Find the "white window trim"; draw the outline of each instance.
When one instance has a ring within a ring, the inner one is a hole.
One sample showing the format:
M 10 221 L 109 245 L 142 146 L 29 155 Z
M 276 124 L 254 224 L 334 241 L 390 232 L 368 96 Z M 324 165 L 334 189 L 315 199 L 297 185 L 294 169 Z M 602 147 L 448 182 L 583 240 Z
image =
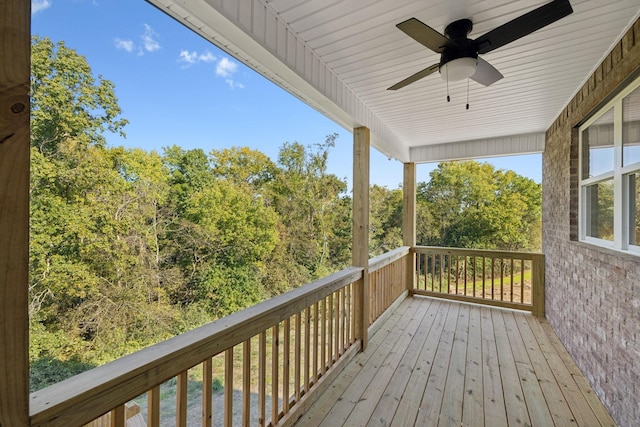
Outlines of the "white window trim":
M 640 86 L 640 77 L 626 87 L 579 127 L 578 131 L 579 137 L 578 172 L 579 240 L 591 244 L 628 253 L 632 253 L 640 256 L 640 246 L 629 244 L 629 200 L 624 194 L 628 194 L 628 176 L 632 173 L 636 172 L 640 173 L 640 162 L 625 166 L 622 165 L 623 157 L 622 125 L 623 119 L 622 103 L 624 98 Z M 584 130 L 590 126 L 612 108 L 614 112 L 614 170 L 592 177 L 582 179 L 583 151 L 582 136 Z M 587 201 L 586 192 L 588 186 L 613 178 L 614 184 L 614 242 L 598 238 L 587 236 Z

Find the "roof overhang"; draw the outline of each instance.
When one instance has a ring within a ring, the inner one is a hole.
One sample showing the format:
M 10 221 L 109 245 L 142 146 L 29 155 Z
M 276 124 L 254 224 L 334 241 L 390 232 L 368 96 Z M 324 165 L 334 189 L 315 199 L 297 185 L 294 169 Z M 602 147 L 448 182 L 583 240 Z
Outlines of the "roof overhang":
M 465 158 L 476 158 L 542 152 L 544 148 L 544 133 L 613 46 L 640 14 L 638 0 L 572 0 L 573 14 L 522 39 L 486 55 L 485 59 L 501 71 L 505 78 L 486 88 L 473 82 L 448 86 L 454 102 L 446 102 L 446 82 L 433 75 L 396 92 L 385 90 L 389 86 L 438 60 L 438 56 L 405 35 L 395 27 L 396 23 L 414 16 L 441 31 L 447 23 L 460 18 L 471 18 L 474 22 L 473 38 L 547 2 L 543 0 L 523 0 L 516 2 L 501 0 L 472 0 L 463 5 L 447 0 L 428 1 L 400 0 L 326 2 L 321 0 L 296 1 L 288 0 L 217 1 L 211 0 L 147 0 L 234 57 L 350 131 L 364 125 L 371 130 L 373 146 L 385 155 L 403 162 L 428 162 Z M 468 90 L 471 110 L 464 109 Z

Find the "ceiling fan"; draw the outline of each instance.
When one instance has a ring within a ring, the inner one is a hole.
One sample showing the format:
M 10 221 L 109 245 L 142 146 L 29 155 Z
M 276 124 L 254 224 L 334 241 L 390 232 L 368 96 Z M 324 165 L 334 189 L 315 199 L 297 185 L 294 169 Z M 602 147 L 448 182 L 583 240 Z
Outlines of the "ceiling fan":
M 396 25 L 398 28 L 410 37 L 435 52 L 441 54 L 440 62 L 432 65 L 393 85 L 387 90 L 397 90 L 417 81 L 439 70 L 442 78 L 448 81 L 460 80 L 469 78 L 487 87 L 504 77 L 504 76 L 495 68 L 478 55 L 485 54 L 534 32 L 574 12 L 568 0 L 554 0 L 504 24 L 473 40 L 467 37 L 473 26 L 472 21 L 468 19 L 463 19 L 455 21 L 446 26 L 444 36 L 416 18 L 411 18 Z

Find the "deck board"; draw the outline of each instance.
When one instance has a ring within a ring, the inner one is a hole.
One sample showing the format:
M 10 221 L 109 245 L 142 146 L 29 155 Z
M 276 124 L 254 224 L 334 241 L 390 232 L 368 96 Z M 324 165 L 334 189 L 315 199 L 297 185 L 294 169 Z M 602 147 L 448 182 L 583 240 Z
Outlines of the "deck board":
M 526 313 L 421 297 L 410 297 L 403 302 L 370 339 L 367 351 L 358 355 L 344 370 L 342 374 L 299 420 L 297 425 L 350 426 L 487 426 L 594 426 L 615 424 L 577 369 L 548 324 Z

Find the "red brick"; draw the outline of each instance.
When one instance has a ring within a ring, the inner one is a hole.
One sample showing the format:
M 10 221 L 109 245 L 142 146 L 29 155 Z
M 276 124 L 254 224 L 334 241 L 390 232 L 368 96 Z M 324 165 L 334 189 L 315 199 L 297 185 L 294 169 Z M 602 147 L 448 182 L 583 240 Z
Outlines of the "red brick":
M 618 424 L 623 425 L 640 425 L 640 411 L 637 398 L 640 394 L 640 381 L 638 351 L 640 332 L 640 257 L 610 250 L 576 241 L 578 237 L 578 132 L 571 126 L 585 118 L 592 108 L 609 95 L 632 73 L 640 67 L 640 19 L 607 57 L 546 132 L 547 142 L 543 158 L 543 246 L 546 257 L 546 310 L 548 320 Z

